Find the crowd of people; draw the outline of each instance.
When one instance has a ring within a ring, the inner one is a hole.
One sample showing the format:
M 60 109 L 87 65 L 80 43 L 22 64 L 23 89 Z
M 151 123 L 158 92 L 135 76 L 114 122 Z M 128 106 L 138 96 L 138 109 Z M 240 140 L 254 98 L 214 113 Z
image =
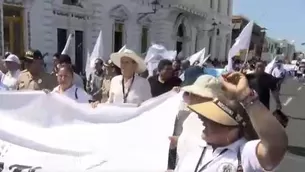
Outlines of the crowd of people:
M 173 135 L 169 137 L 170 143 L 168 163 L 168 170 L 173 170 L 177 172 L 187 172 L 191 171 L 198 172 L 212 171 L 229 172 L 244 172 L 272 171 L 279 165 L 285 154 L 289 142 L 284 128 L 288 124 L 281 110 L 281 103 L 279 98 L 280 84 L 283 78 L 275 68 L 271 75 L 265 72 L 265 63 L 257 61 L 245 68 L 236 59 L 235 64 L 235 70 L 244 72 L 231 72 L 224 74 L 218 78 L 204 73 L 204 66 L 191 65 L 189 61 L 176 60 L 172 61 L 164 59 L 160 61 L 153 76 L 148 76 L 144 60 L 133 51 L 127 49 L 122 52 L 111 53 L 109 62 L 97 58 L 94 62 L 95 66 L 94 70 L 85 81 L 79 75 L 74 72 L 71 59 L 68 55 L 55 53 L 53 57 L 54 70 L 50 73 L 45 72 L 43 56 L 39 50 L 29 50 L 22 59 L 11 53 L 6 54 L 1 65 L 1 89 L 6 90 L 42 90 L 47 93 L 51 92 L 64 95 L 80 103 L 91 103 L 93 109 L 104 103 L 120 105 L 127 104 L 138 106 L 150 98 L 159 96 L 170 91 L 183 92 L 183 99 L 175 124 Z M 270 91 L 275 100 L 277 107 L 275 111 L 270 109 Z M 208 61 L 208 66 L 225 66 L 219 62 Z M 24 70 L 20 69 L 24 62 Z

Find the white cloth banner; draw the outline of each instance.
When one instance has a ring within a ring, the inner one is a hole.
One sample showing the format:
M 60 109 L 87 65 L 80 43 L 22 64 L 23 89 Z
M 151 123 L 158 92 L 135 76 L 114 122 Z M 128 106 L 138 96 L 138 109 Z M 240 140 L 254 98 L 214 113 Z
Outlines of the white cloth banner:
M 21 165 L 28 169 L 30 168 L 41 167 L 43 171 L 77 172 L 88 171 L 165 171 L 167 167 L 167 162 L 169 146 L 168 136 L 172 135 L 176 116 L 178 112 L 181 99 L 181 95 L 171 92 L 149 100 L 145 102 L 139 107 L 120 107 L 113 105 L 108 105 L 104 104 L 93 110 L 88 104 L 78 104 L 67 98 L 54 93 L 46 94 L 42 92 L 0 92 L 0 137 L 3 142 L 1 146 L 0 162 L 4 162 L 4 171 L 15 168 L 17 163 L 18 168 L 22 168 Z

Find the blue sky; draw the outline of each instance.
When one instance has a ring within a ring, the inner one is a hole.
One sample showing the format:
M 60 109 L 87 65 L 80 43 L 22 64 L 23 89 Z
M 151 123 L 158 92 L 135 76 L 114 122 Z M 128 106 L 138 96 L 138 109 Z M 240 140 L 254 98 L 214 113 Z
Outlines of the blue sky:
M 258 24 L 263 27 L 267 28 L 267 35 L 273 38 L 278 39 L 286 39 L 290 41 L 295 39 L 295 44 L 298 50 L 305 51 L 305 46 L 300 46 L 301 43 L 305 42 L 305 0 L 234 0 L 233 15 L 243 15 L 250 19 L 254 20 Z

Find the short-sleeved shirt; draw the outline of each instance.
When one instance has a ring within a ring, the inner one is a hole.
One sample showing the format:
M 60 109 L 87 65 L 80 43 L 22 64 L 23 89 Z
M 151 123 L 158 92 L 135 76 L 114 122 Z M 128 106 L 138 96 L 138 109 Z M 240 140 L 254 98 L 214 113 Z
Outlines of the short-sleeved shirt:
M 123 79 L 123 75 L 119 75 L 112 78 L 110 86 L 109 96 L 108 103 L 120 104 L 124 103 L 140 105 L 142 103 L 152 97 L 151 94 L 151 88 L 147 79 L 145 79 L 139 76 L 135 75 L 133 80 L 131 77 L 127 82 L 124 83 L 125 92 L 125 96 L 129 91 L 127 98 L 126 96 L 126 102 L 124 102 L 123 87 L 122 83 Z
M 230 171 L 234 172 L 237 171 L 238 163 L 238 159 L 237 155 L 239 150 L 241 154 L 241 163 L 244 172 L 261 172 L 265 171 L 261 166 L 258 160 L 256 150 L 257 150 L 257 146 L 260 142 L 260 140 L 247 141 L 243 138 L 225 147 L 216 148 L 215 150 L 210 146 L 206 144 L 206 142 L 202 140 L 202 143 L 197 146 L 192 150 L 191 150 L 184 156 L 180 158 L 176 167 L 175 172 L 194 172 L 198 163 L 200 164 L 198 169 L 200 169 L 206 164 L 211 161 L 204 170 L 200 172 L 219 172 Z M 203 151 L 204 147 L 206 147 L 206 150 L 201 161 L 199 162 L 200 157 Z M 223 154 L 219 155 L 224 149 L 228 149 Z
M 261 75 L 256 74 L 252 73 L 254 74 L 247 74 L 246 77 L 247 77 L 250 88 L 254 89 L 257 93 L 262 104 L 263 103 L 269 110 L 270 102 L 270 91 L 276 91 L 278 87 L 277 82 L 278 84 L 278 79 L 267 73 L 259 74 Z
M 52 90 L 56 87 L 57 83 L 56 79 L 53 75 L 43 72 L 41 72 L 41 73 L 38 77 L 34 78 L 29 71 L 26 70 L 21 72 L 17 81 L 17 90 L 41 90 L 45 89 Z
M 172 88 L 176 86 L 180 86 L 182 81 L 179 77 L 175 77 L 175 76 L 164 82 L 160 82 L 159 77 L 159 75 L 157 75 L 149 78 L 148 79 L 149 82 L 151 87 L 151 91 L 152 97 L 156 97 L 171 90 Z

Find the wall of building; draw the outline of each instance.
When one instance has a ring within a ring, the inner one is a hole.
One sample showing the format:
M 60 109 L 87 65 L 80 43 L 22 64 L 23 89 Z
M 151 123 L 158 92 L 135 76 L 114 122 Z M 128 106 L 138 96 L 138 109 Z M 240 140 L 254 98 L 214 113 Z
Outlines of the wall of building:
M 145 27 L 149 29 L 147 38 L 148 46 L 152 43 L 158 43 L 163 44 L 167 49 L 175 50 L 177 41 L 183 42 L 181 57 L 187 57 L 205 47 L 207 56 L 210 52 L 212 58 L 217 58 L 221 60 L 225 60 L 231 44 L 231 28 L 232 0 L 225 1 L 221 0 L 214 0 L 212 5 L 210 1 L 188 0 L 178 0 L 168 8 L 159 9 L 156 14 L 140 14 L 152 11 L 152 7 L 148 6 L 148 2 L 129 0 L 101 0 L 81 1 L 84 8 L 62 4 L 63 0 L 26 0 L 23 4 L 25 17 L 24 22 L 25 27 L 24 40 L 25 49 L 31 48 L 40 50 L 44 53 L 50 54 L 46 58 L 47 65 L 52 63 L 52 56 L 57 50 L 58 45 L 57 30 L 59 28 L 67 30 L 67 35 L 70 33 L 75 33 L 76 30 L 83 31 L 84 36 L 83 49 L 83 57 L 92 50 L 100 29 L 103 31 L 104 52 L 104 56 L 108 57 L 113 52 L 114 36 L 114 25 L 117 20 L 124 24 L 124 42 L 128 48 L 132 49 L 140 54 L 141 50 L 142 28 Z M 69 54 L 75 63 L 75 49 L 78 48 L 72 38 L 72 44 L 69 50 Z M 184 25 L 184 37 L 177 36 L 178 29 L 180 24 Z M 83 58 L 83 66 L 87 58 Z M 218 23 L 215 27 L 211 24 Z

